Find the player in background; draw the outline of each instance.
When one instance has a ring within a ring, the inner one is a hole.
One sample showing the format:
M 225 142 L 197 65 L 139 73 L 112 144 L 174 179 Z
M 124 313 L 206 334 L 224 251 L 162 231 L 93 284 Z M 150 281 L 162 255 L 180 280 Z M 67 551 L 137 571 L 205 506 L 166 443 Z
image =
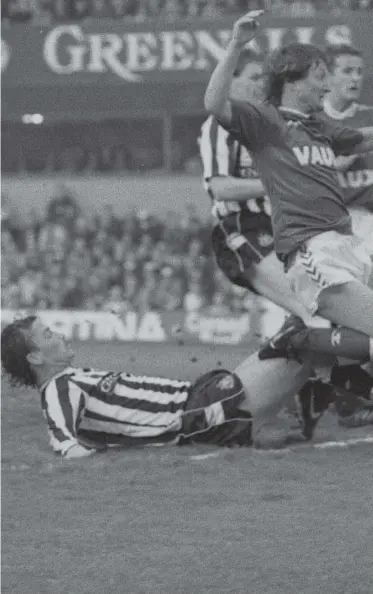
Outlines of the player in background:
M 330 71 L 329 84 L 329 91 L 324 100 L 324 113 L 329 121 L 355 128 L 371 125 L 373 121 L 373 107 L 359 103 L 364 77 L 364 62 L 360 50 L 348 45 L 330 45 L 326 52 Z M 344 156 L 336 158 L 336 166 L 338 170 L 338 179 L 344 194 L 345 201 L 351 216 L 354 233 L 362 239 L 366 248 L 373 257 L 373 152 L 359 155 Z M 355 366 L 336 369 L 331 376 L 338 390 L 348 384 L 351 388 L 351 380 L 357 391 L 364 392 L 365 399 L 361 403 L 350 401 L 347 393 L 345 405 L 342 398 L 338 398 L 337 412 L 341 414 L 340 424 L 352 427 L 373 424 L 373 393 L 370 394 L 369 383 L 365 383 L 365 389 L 361 389 L 365 377 Z M 279 341 L 298 352 L 300 346 L 306 350 L 311 350 L 306 337 L 307 331 L 298 321 L 298 330 L 292 337 L 288 334 L 285 341 L 281 336 L 271 340 L 278 345 Z M 336 340 L 343 339 L 345 329 L 338 329 L 335 335 Z M 362 368 L 373 374 L 373 366 L 371 362 Z M 373 287 L 373 276 L 368 283 Z M 278 353 L 284 355 L 280 348 Z
M 252 158 L 246 148 L 218 123 L 211 115 L 203 124 L 199 141 L 200 154 L 203 166 L 204 186 L 212 201 L 212 210 L 215 223 L 212 234 L 212 246 L 218 266 L 231 282 L 269 299 L 289 312 L 296 313 L 307 320 L 307 313 L 295 297 L 281 263 L 274 252 L 270 205 L 263 186 L 253 166 Z M 370 345 L 367 337 L 346 329 L 341 333 L 342 340 L 337 344 L 332 338 L 334 330 L 329 327 L 309 329 L 305 340 L 305 328 L 303 324 L 296 333 L 295 342 L 315 352 L 364 359 L 369 356 Z M 244 49 L 239 58 L 233 77 L 230 90 L 230 99 L 260 103 L 264 100 L 263 65 L 251 50 Z M 331 392 L 317 379 L 301 390 L 301 404 L 302 418 L 307 436 L 311 437 L 316 423 L 310 419 L 309 410 L 311 406 L 321 413 L 324 409 L 322 402 L 317 396 L 318 391 L 321 397 Z M 315 407 L 311 401 L 316 398 L 319 404 Z
M 332 121 L 354 128 L 372 125 L 373 119 L 373 106 L 365 105 L 359 102 L 362 90 L 364 78 L 364 60 L 362 54 L 357 48 L 343 44 L 327 46 L 327 54 L 331 76 L 329 80 L 330 89 L 324 101 L 324 114 Z M 344 191 L 345 198 L 352 220 L 353 232 L 362 239 L 373 260 L 373 152 L 360 155 L 356 154 L 349 157 L 340 157 L 336 162 L 339 182 Z M 350 407 L 336 409 L 342 413 L 341 424 L 348 426 L 355 426 L 373 423 L 373 409 L 367 411 L 362 408 L 354 410 Z M 369 286 L 373 287 L 373 274 L 369 281 Z M 373 374 L 373 363 L 368 367 Z
M 364 77 L 364 61 L 361 52 L 356 48 L 346 45 L 332 45 L 327 48 L 327 54 L 331 75 L 329 81 L 330 89 L 324 100 L 324 111 L 327 118 L 331 121 L 354 128 L 372 125 L 373 119 L 373 107 L 359 103 Z M 354 233 L 363 239 L 367 248 L 373 256 L 373 152 L 364 154 L 345 157 L 339 157 L 336 161 L 339 182 L 344 191 L 345 200 L 351 215 Z
M 229 100 L 230 85 L 242 48 L 255 37 L 259 25 L 258 18 L 264 11 L 252 11 L 235 23 L 227 51 L 212 74 L 205 96 L 205 108 L 251 152 L 256 167 L 271 200 L 276 255 L 284 262 L 286 272 L 298 299 L 312 315 L 316 313 L 337 324 L 342 324 L 373 337 L 373 291 L 366 286 L 372 265 L 371 258 L 357 237 L 352 234 L 351 221 L 338 184 L 334 163 L 334 156 L 356 153 L 364 153 L 373 150 L 373 126 L 355 130 L 331 125 L 317 116 L 328 88 L 328 69 L 325 54 L 310 44 L 292 44 L 283 48 L 273 56 L 268 71 L 268 93 L 266 106 Z

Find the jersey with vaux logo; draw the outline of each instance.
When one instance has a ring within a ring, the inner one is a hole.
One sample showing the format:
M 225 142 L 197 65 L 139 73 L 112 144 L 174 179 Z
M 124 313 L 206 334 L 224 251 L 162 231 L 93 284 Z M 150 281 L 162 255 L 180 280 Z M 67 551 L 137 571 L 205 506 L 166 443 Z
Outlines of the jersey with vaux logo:
M 344 191 L 346 202 L 348 206 L 364 206 L 373 211 L 373 152 L 360 155 L 355 155 L 355 160 L 351 163 L 347 156 L 346 161 L 347 167 L 337 173 L 340 184 Z M 373 125 L 373 107 L 360 104 L 354 102 L 345 112 L 338 112 L 331 107 L 330 103 L 326 100 L 324 104 L 324 109 L 325 117 L 331 122 L 342 124 L 354 128 L 359 128 Z
M 254 165 L 258 172 L 271 202 L 274 239 L 276 252 L 280 259 L 284 259 L 310 238 L 321 233 L 334 230 L 344 233 L 352 233 L 351 222 L 334 166 L 335 156 L 351 154 L 364 137 L 359 131 L 332 124 L 316 115 L 308 116 L 292 110 L 279 109 L 269 104 L 253 105 L 245 102 L 231 101 L 232 109 L 232 122 L 227 126 L 232 135 L 249 150 L 253 157 Z

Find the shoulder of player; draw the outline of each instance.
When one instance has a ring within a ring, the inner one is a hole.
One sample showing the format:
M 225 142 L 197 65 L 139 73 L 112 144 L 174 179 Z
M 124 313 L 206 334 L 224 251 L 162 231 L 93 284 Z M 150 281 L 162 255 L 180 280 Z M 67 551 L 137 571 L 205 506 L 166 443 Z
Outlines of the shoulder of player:
M 94 370 L 90 369 L 72 368 L 71 367 L 57 374 L 51 378 L 40 387 L 40 391 L 46 395 L 52 394 L 54 392 L 64 390 L 64 389 L 68 390 L 69 384 L 73 382 L 74 378 L 80 375 L 81 376 L 88 372 L 92 372 Z
M 261 115 L 265 117 L 273 118 L 277 119 L 281 119 L 281 116 L 277 108 L 272 104 L 266 101 L 264 102 L 248 102 L 240 100 L 234 100 L 230 100 L 232 106 L 238 110 L 249 112 L 256 112 Z

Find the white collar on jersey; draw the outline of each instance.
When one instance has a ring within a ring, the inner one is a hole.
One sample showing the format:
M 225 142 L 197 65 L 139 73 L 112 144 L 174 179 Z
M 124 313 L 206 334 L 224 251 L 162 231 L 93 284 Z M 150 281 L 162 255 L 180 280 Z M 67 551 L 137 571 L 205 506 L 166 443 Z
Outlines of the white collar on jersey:
M 346 118 L 354 116 L 357 110 L 358 104 L 354 102 L 345 110 L 341 112 L 335 109 L 331 104 L 327 97 L 324 100 L 324 111 L 326 115 L 333 119 L 338 120 L 342 120 Z
M 288 108 L 283 106 L 279 106 L 279 108 L 278 108 L 280 112 L 285 112 L 287 113 L 296 115 L 307 119 L 311 117 L 310 114 L 306 114 L 296 109 Z
M 57 373 L 43 383 L 38 389 L 41 391 L 52 381 L 53 381 L 64 375 L 71 373 L 74 371 L 74 368 L 70 366 L 68 367 L 67 367 L 63 370 Z

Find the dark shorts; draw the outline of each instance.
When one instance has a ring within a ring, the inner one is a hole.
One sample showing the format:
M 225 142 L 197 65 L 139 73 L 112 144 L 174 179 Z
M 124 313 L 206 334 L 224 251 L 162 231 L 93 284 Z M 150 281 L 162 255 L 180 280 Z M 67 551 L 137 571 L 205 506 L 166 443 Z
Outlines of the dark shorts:
M 254 264 L 258 264 L 264 257 L 273 252 L 274 247 L 273 242 L 272 227 L 270 217 L 264 214 L 254 214 L 250 215 L 237 213 L 228 216 L 221 220 L 214 228 L 212 232 L 212 248 L 217 264 L 224 274 L 233 284 L 253 290 L 249 280 L 245 274 Z
M 180 445 L 195 443 L 206 443 L 229 447 L 230 446 L 252 446 L 252 419 L 251 414 L 240 409 L 239 406 L 245 398 L 245 394 L 241 381 L 234 373 L 219 369 L 207 373 L 200 377 L 192 386 L 183 417 L 182 436 L 179 442 Z

